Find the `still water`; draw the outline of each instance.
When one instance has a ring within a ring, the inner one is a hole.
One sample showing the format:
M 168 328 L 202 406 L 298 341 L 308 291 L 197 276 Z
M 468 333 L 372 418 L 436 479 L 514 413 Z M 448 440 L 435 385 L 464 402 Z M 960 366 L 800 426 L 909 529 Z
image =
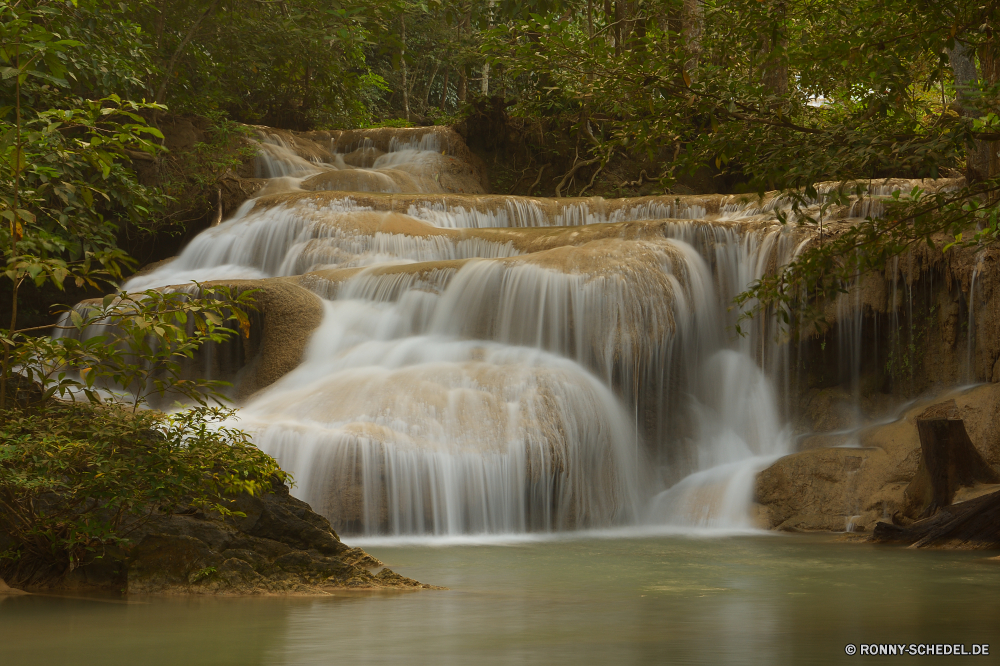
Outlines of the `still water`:
M 321 598 L 161 599 L 130 601 L 41 597 L 0 598 L 0 663 L 5 665 L 131 665 L 468 664 L 830 664 L 882 661 L 1000 664 L 1000 562 L 976 553 L 919 551 L 841 542 L 832 537 L 768 536 L 723 537 L 591 535 L 570 538 L 492 542 L 366 542 L 360 545 L 402 574 L 450 589 L 404 593 L 358 594 Z M 992 644 L 988 657 L 847 657 L 847 643 L 937 643 Z

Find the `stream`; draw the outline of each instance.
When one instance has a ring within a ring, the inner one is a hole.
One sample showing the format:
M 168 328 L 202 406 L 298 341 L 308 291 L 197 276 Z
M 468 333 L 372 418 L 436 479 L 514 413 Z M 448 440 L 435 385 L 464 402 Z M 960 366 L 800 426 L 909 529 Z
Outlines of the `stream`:
M 839 664 L 887 659 L 846 656 L 846 644 L 870 643 L 991 645 L 991 652 L 1000 655 L 995 609 L 1000 595 L 1000 563 L 973 552 L 929 552 L 842 542 L 832 536 L 777 535 L 755 536 L 641 535 L 616 530 L 551 538 L 355 540 L 401 574 L 450 588 L 406 593 L 340 593 L 327 598 L 228 598 L 79 599 L 36 596 L 0 599 L 0 650 L 5 664 L 245 666 L 255 665 L 364 664 Z M 934 663 L 1000 663 L 1000 656 L 931 658 Z

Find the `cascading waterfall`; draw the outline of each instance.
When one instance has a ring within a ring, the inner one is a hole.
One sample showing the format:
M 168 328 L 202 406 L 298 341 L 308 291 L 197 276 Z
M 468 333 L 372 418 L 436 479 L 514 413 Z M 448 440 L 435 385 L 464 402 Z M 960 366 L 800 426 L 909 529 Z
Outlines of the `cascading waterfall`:
M 324 163 L 304 159 L 276 137 L 262 147 L 259 174 L 276 182 L 225 222 L 198 235 L 177 259 L 123 285 L 132 290 L 206 280 L 291 279 L 324 299 L 324 313 L 298 367 L 242 404 L 239 424 L 297 480 L 295 493 L 329 516 L 344 532 L 371 535 L 445 535 L 564 530 L 641 523 L 746 528 L 755 472 L 791 446 L 773 385 L 787 391 L 788 354 L 768 320 L 756 320 L 746 338 L 735 337 L 732 298 L 751 282 L 795 256 L 809 237 L 773 220 L 778 203 L 746 204 L 722 197 L 659 197 L 621 201 L 538 199 L 445 192 L 437 170 L 447 157 L 432 140 L 396 142 L 368 168 L 348 166 L 341 154 Z

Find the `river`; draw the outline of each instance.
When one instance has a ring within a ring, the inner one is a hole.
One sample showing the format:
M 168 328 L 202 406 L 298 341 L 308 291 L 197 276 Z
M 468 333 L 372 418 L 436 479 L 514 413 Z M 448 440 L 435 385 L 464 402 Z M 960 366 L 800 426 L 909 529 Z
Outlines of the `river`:
M 1000 636 L 994 612 L 1000 596 L 1000 561 L 986 559 L 981 553 L 920 551 L 843 542 L 832 536 L 776 535 L 695 536 L 643 535 L 619 531 L 497 541 L 464 539 L 357 541 L 399 573 L 450 589 L 400 593 L 345 593 L 325 598 L 228 598 L 82 599 L 37 596 L 0 599 L 0 651 L 4 665 L 172 665 L 441 664 L 825 664 L 885 662 L 887 658 L 847 657 L 847 644 L 965 644 L 992 644 L 989 657 L 932 657 L 932 663 L 1000 663 Z

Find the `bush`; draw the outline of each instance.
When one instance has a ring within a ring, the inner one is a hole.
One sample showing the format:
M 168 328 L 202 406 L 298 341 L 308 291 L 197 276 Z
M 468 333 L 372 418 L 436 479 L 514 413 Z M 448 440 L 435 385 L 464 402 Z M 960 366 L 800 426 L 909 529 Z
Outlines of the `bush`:
M 231 498 L 241 493 L 260 494 L 270 487 L 272 478 L 289 480 L 274 460 L 255 447 L 244 432 L 219 425 L 234 413 L 230 410 L 202 407 L 171 415 L 145 410 L 134 412 L 126 406 L 49 402 L 43 409 L 0 411 L 0 539 L 8 537 L 6 548 L 0 552 L 0 567 L 22 580 L 33 575 L 61 575 L 93 557 L 100 557 L 108 547 L 128 545 L 128 535 L 153 516 L 187 507 L 230 516 Z

